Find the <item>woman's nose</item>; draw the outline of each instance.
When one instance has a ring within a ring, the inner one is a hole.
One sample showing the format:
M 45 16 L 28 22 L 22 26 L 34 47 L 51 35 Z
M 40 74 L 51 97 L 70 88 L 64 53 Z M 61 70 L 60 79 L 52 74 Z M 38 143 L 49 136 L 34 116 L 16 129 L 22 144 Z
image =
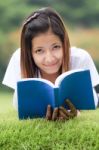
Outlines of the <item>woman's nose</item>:
M 46 55 L 46 59 L 48 62 L 52 62 L 53 58 L 53 54 L 51 52 L 47 52 Z

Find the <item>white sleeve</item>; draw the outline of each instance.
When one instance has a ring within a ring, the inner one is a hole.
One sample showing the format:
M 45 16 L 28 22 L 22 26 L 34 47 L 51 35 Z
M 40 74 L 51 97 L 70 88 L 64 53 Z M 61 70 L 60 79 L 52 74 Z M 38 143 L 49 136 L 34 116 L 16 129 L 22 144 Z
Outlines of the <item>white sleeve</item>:
M 91 57 L 87 52 L 86 55 L 85 60 L 84 64 L 85 62 L 84 66 L 85 64 L 85 69 L 89 69 L 90 71 L 91 78 L 93 87 L 94 87 L 99 84 L 99 75 L 94 63 Z
M 18 102 L 16 89 L 13 96 L 13 107 L 16 108 L 14 109 L 18 111 Z
M 91 78 L 93 89 L 93 93 L 95 105 L 97 108 L 98 104 L 99 98 L 97 93 L 96 92 L 94 87 L 99 84 L 99 75 L 94 63 L 89 53 L 87 51 L 86 53 L 85 61 L 84 64 L 85 62 L 84 66 L 85 64 L 85 69 L 89 69 L 90 71 Z
M 94 87 L 99 84 L 99 75 L 95 65 L 90 54 L 85 50 L 80 48 L 74 47 L 72 47 L 70 53 L 70 57 L 71 55 L 70 60 L 70 68 L 73 69 L 89 69 L 90 71 L 91 78 L 92 82 L 92 86 Z
M 94 88 L 93 89 L 93 93 L 95 105 L 97 107 L 98 106 L 98 102 L 99 98 L 97 93 L 96 92 Z
M 14 89 L 15 89 L 16 85 L 16 83 L 19 79 L 20 81 L 21 75 L 20 71 L 21 73 L 20 68 L 20 49 L 19 49 L 15 51 L 12 56 L 8 65 L 4 78 L 2 82 L 3 84 Z

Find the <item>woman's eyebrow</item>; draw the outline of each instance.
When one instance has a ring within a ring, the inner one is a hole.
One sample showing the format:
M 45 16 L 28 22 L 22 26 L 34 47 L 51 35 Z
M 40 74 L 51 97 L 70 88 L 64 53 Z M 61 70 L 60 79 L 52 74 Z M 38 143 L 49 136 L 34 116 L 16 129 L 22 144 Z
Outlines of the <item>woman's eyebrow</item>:
M 52 46 L 55 45 L 61 45 L 61 43 L 59 42 L 55 42 L 57 43 L 53 43 Z
M 49 46 L 53 46 L 59 44 L 57 45 L 61 45 L 61 43 L 60 42 L 56 42 L 54 43 L 53 43 Z M 33 50 L 45 48 L 42 46 L 36 46 L 38 47 L 34 47 Z
M 38 47 L 34 47 L 33 50 L 40 49 L 44 48 L 42 47 L 44 46 L 40 47 L 42 46 L 36 46 Z

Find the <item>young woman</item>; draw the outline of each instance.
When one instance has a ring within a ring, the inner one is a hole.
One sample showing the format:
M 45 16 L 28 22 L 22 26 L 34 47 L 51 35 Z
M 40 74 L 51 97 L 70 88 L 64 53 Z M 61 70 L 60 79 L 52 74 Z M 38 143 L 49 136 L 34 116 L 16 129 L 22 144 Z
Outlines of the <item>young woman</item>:
M 99 76 L 92 59 L 90 55 L 84 50 L 74 47 L 70 47 L 70 43 L 68 35 L 64 24 L 61 18 L 57 12 L 50 8 L 42 8 L 32 13 L 24 22 L 22 27 L 21 40 L 20 49 L 16 50 L 16 51 L 13 55 L 10 61 L 4 78 L 3 83 L 4 84 L 14 89 L 16 88 L 16 82 L 22 78 L 31 78 L 35 77 L 42 78 L 49 80 L 54 83 L 55 79 L 61 74 L 69 70 L 78 69 L 89 69 L 91 74 L 91 77 L 93 88 L 95 104 L 97 105 L 98 103 L 98 98 L 96 93 L 94 89 L 95 86 L 99 84 Z M 57 111 L 62 110 L 57 108 L 55 110 L 54 117 L 56 112 L 56 117 L 61 118 L 59 114 L 63 114 L 61 113 L 57 113 Z M 71 103 L 69 103 L 71 111 L 70 110 L 70 115 L 76 112 L 76 109 L 72 108 L 70 104 Z M 14 106 L 17 107 L 17 99 L 14 98 Z M 47 111 L 52 112 L 50 111 L 51 109 L 49 105 Z M 63 111 L 67 117 L 69 113 Z M 51 118 L 52 115 L 53 117 L 53 112 L 52 114 L 47 118 Z

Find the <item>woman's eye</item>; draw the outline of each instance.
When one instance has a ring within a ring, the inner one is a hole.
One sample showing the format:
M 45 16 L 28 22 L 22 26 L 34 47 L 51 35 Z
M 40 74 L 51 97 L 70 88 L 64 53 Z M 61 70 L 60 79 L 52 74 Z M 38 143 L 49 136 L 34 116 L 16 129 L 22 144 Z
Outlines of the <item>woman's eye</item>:
M 38 55 L 39 54 L 43 53 L 43 50 L 41 49 L 39 49 L 35 51 Z
M 62 47 L 60 45 L 56 45 L 52 48 L 56 49 L 60 49 Z

